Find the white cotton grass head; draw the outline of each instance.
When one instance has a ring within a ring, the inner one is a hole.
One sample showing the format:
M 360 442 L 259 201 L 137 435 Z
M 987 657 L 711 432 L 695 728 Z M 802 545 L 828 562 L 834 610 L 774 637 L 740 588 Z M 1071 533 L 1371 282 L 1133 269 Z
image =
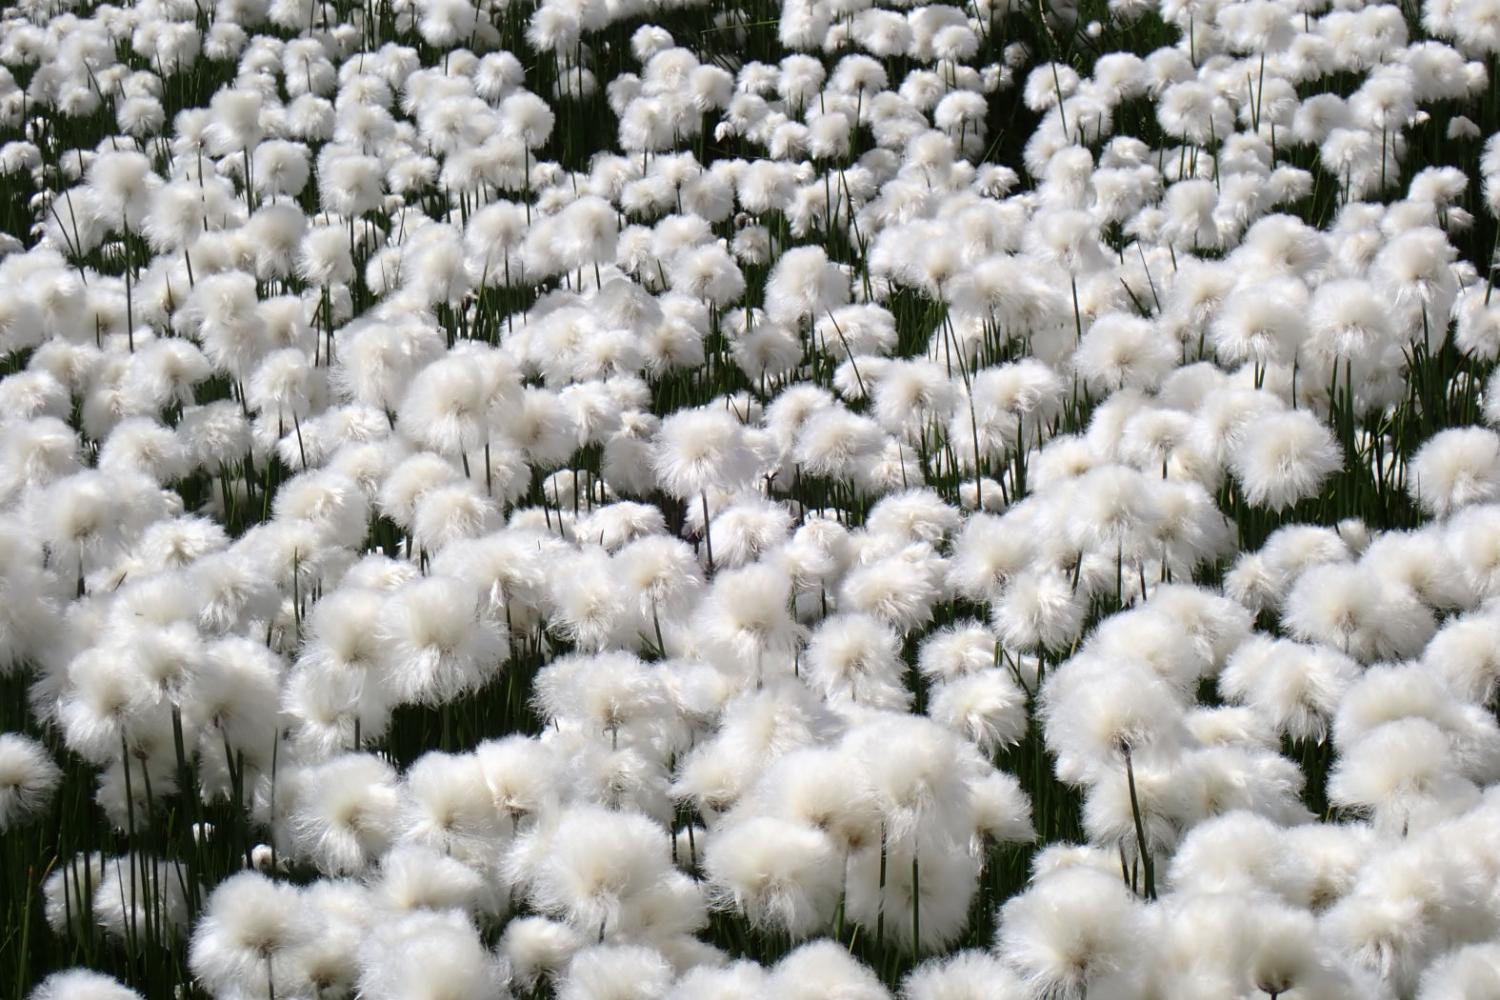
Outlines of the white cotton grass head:
M 1434 635 L 1422 652 L 1421 662 L 1424 668 L 1442 679 L 1457 697 L 1472 704 L 1492 705 L 1500 688 L 1500 659 L 1496 656 L 1500 647 L 1500 622 L 1492 615 L 1481 611 L 1450 618 Z
M 771 968 L 766 984 L 766 993 L 790 1000 L 814 1000 L 832 995 L 852 1000 L 889 1000 L 890 995 L 873 973 L 834 941 L 824 939 L 804 944 L 789 953 Z
M 352 990 L 358 977 L 358 948 L 361 938 L 368 933 L 374 922 L 366 888 L 352 881 L 317 881 L 305 887 L 301 898 L 317 931 L 292 949 L 290 957 L 296 979 L 314 991 Z M 262 855 L 269 854 L 268 845 L 259 845 Z
M 1189 658 L 1195 662 L 1201 675 L 1218 674 L 1231 654 L 1252 635 L 1253 616 L 1233 600 L 1208 589 L 1189 584 L 1165 583 L 1153 588 L 1146 605 L 1148 610 L 1181 623 L 1188 636 Z
M 1087 330 L 1073 359 L 1074 367 L 1091 391 L 1100 396 L 1121 388 L 1154 389 L 1179 360 L 1179 349 L 1172 339 L 1148 320 L 1122 313 L 1110 313 L 1097 319 Z
M 414 581 L 397 589 L 386 599 L 377 628 L 388 690 L 400 701 L 440 705 L 482 685 L 499 670 L 505 657 L 504 628 L 481 611 L 477 587 L 456 578 L 431 577 Z
M 635 745 L 615 747 L 611 744 L 579 737 L 566 769 L 564 780 L 576 790 L 576 801 L 601 804 L 613 808 L 634 809 L 663 823 L 670 814 L 668 777 L 663 767 Z
M 830 261 L 822 248 L 808 246 L 792 248 L 781 255 L 767 281 L 765 302 L 770 319 L 793 324 L 806 319 L 817 320 L 825 313 L 849 301 L 849 280 L 838 265 Z
M 688 753 L 679 767 L 674 792 L 679 798 L 692 800 L 705 816 L 716 817 L 736 804 L 768 763 L 786 753 L 832 739 L 838 732 L 837 720 L 815 695 L 804 686 L 784 678 L 759 689 L 745 690 L 725 703 L 717 735 Z
M 553 535 L 539 535 L 527 530 L 510 529 L 449 546 L 437 553 L 431 565 L 435 574 L 466 580 L 479 588 L 481 614 L 519 631 L 532 627 L 538 619 L 546 598 L 546 581 L 543 571 L 545 560 L 555 555 L 562 543 Z
M 1183 706 L 1180 691 L 1139 660 L 1127 659 L 1117 663 L 1084 654 L 1069 661 L 1051 673 L 1042 689 L 1040 704 L 1046 741 L 1058 756 L 1058 776 L 1074 782 L 1101 771 L 1123 771 L 1123 755 L 1154 747 L 1170 748 L 1181 742 Z
M 1144 943 L 1145 921 L 1139 906 L 1120 878 L 1088 867 L 1071 867 L 1038 878 L 1027 891 L 1007 901 L 1001 909 L 995 947 L 1001 958 L 1022 979 L 1031 995 L 1083 996 L 1096 990 L 1126 989 L 1133 974 L 1139 974 L 1133 960 Z
M 1354 972 L 1362 973 L 1396 993 L 1414 993 L 1419 974 L 1444 940 L 1466 940 L 1469 936 L 1459 921 L 1490 923 L 1474 889 L 1466 883 L 1459 856 L 1443 850 L 1441 839 L 1420 837 L 1408 843 L 1390 843 L 1377 853 L 1372 851 L 1353 880 L 1350 890 L 1330 906 L 1319 921 L 1333 945 L 1347 955 Z
M 495 815 L 484 770 L 474 754 L 449 754 L 430 750 L 411 764 L 402 782 L 399 818 L 401 842 L 433 848 L 470 864 L 487 861 L 493 842 L 503 825 Z
M 1304 823 L 1313 817 L 1300 800 L 1305 779 L 1300 768 L 1279 754 L 1259 747 L 1241 746 L 1217 746 L 1191 750 L 1180 763 L 1180 773 L 1185 773 L 1187 788 L 1182 821 L 1184 825 L 1234 809 L 1246 809 L 1285 824 Z
M 123 499 L 120 495 L 121 481 L 102 472 L 84 471 L 55 481 L 46 490 L 46 501 L 36 512 L 35 526 L 43 541 L 50 546 L 54 558 L 82 576 L 98 568 L 117 552 L 123 541 L 119 519 Z
M 629 944 L 599 944 L 582 949 L 575 953 L 559 979 L 557 995 L 562 1000 L 655 1000 L 665 994 L 674 977 L 673 970 L 661 953 L 652 947 Z
M 333 666 L 350 671 L 365 671 L 377 666 L 377 646 L 372 633 L 382 613 L 383 592 L 372 586 L 361 586 L 361 568 L 355 567 L 347 577 L 344 585 L 327 594 L 311 607 L 306 626 L 306 641 L 297 659 L 300 664 Z M 404 581 L 398 577 L 396 585 Z
M 834 840 L 821 830 L 786 819 L 764 816 L 729 823 L 715 832 L 704 854 L 704 865 L 713 895 L 720 906 L 743 913 L 754 926 L 771 928 L 797 940 L 824 927 L 832 917 L 843 887 L 841 855 Z
M 1360 567 L 1345 563 L 1332 563 L 1314 566 L 1299 575 L 1286 599 L 1282 617 L 1284 626 L 1295 638 L 1326 644 L 1363 663 L 1417 655 L 1436 629 L 1432 612 L 1408 592 L 1393 591 Z
M 140 994 L 110 976 L 83 968 L 76 968 L 50 974 L 29 995 L 30 1000 L 140 1000 Z
M 909 439 L 919 434 L 932 420 L 947 421 L 957 397 L 956 390 L 942 366 L 926 360 L 896 361 L 884 367 L 880 377 L 867 386 L 874 400 L 873 415 L 887 432 Z M 860 374 L 859 382 L 872 381 L 868 361 L 858 361 L 856 367 Z
M 520 140 L 531 150 L 544 145 L 551 133 L 556 118 L 550 107 L 539 97 L 524 90 L 504 98 L 499 108 L 502 129 L 509 135 Z
M 947 572 L 948 584 L 960 595 L 976 601 L 985 600 L 996 590 L 1004 586 L 1012 576 L 1024 570 L 1032 560 L 1037 545 L 1027 532 L 1012 530 L 1012 524 L 996 515 L 980 513 L 969 517 L 956 536 Z
M 902 984 L 902 996 L 908 1000 L 1019 1000 L 1028 995 L 1024 985 L 1016 974 L 995 955 L 981 950 L 965 950 L 944 957 L 925 960 L 908 974 Z
M 737 960 L 721 966 L 699 965 L 684 972 L 666 995 L 666 1000 L 692 1000 L 696 997 L 711 996 L 727 1000 L 753 1000 L 762 994 L 768 973 L 761 965 L 749 960 Z
M 1210 327 L 1209 340 L 1219 358 L 1225 363 L 1234 364 L 1250 361 L 1257 364 L 1290 363 L 1306 335 L 1305 313 L 1307 292 L 1300 282 L 1284 282 L 1267 288 L 1241 289 L 1228 295 Z
M 746 440 L 743 425 L 727 411 L 715 409 L 680 411 L 662 421 L 653 457 L 653 464 L 661 486 L 668 493 L 681 499 L 695 498 L 711 487 L 728 488 L 748 483 L 755 476 L 759 462 Z
M 1467 507 L 1453 515 L 1446 524 L 1446 530 L 1448 549 L 1475 595 L 1482 601 L 1495 595 L 1500 580 L 1497 575 L 1500 535 L 1500 508 L 1488 504 Z
M 304 770 L 299 777 L 301 788 L 290 817 L 292 840 L 296 853 L 327 874 L 356 874 L 364 872 L 386 851 L 398 831 L 399 793 L 396 772 L 385 762 L 368 754 L 346 753 Z
M 1113 562 L 1142 541 L 1152 523 L 1160 518 L 1150 483 L 1143 474 L 1131 468 L 1117 465 L 1102 465 L 1084 473 L 1078 480 L 1069 504 L 1068 515 L 1064 524 L 1067 542 L 1078 553 L 1094 551 Z
M 355 270 L 347 235 L 340 226 L 319 226 L 308 230 L 303 236 L 297 249 L 295 269 L 299 277 L 313 285 L 324 287 L 349 284 L 355 277 Z
M 972 775 L 967 782 L 973 826 L 968 848 L 973 852 L 993 844 L 1019 844 L 1035 842 L 1037 835 L 1032 819 L 1031 801 L 1017 778 L 1007 772 L 993 770 Z
M 716 949 L 697 941 L 692 936 L 709 926 L 705 890 L 700 880 L 676 870 L 667 873 L 648 891 L 632 902 L 621 925 L 620 938 L 652 941 L 678 967 L 693 964 L 704 957 L 722 954 Z
M 406 456 L 388 472 L 376 495 L 376 509 L 401 527 L 409 527 L 415 515 L 416 506 L 426 492 L 459 479 L 462 473 L 448 461 L 435 453 L 423 451 Z
M 1255 422 L 1253 433 L 1246 436 L 1229 458 L 1230 469 L 1247 502 L 1277 511 L 1315 495 L 1327 477 L 1342 466 L 1344 458 L 1331 432 L 1305 409 L 1266 415 Z
M 785 541 L 792 525 L 793 516 L 785 505 L 746 498 L 732 504 L 714 517 L 711 523 L 716 565 L 727 567 L 741 566 L 756 561 L 777 545 Z
M 1425 719 L 1409 718 L 1385 723 L 1341 750 L 1341 756 L 1329 777 L 1328 793 L 1331 803 L 1372 815 L 1377 830 L 1402 836 L 1426 828 L 1448 816 L 1457 815 L 1478 800 L 1479 789 L 1457 771 L 1450 757 L 1450 742 L 1441 729 Z
M 930 717 L 965 737 L 988 757 L 1001 748 L 1015 745 L 1024 735 L 1028 724 L 1025 693 L 1008 672 L 997 667 L 934 685 L 927 710 Z
M 1491 773 L 1500 744 L 1500 734 L 1478 707 L 1458 702 L 1440 680 L 1422 671 L 1419 664 L 1380 665 L 1369 668 L 1345 695 L 1334 718 L 1334 740 L 1341 745 L 1354 745 L 1387 723 L 1409 718 L 1422 718 L 1438 726 L 1449 741 L 1447 764 L 1463 775 L 1481 779 Z
M 526 820 L 551 810 L 559 797 L 553 784 L 562 763 L 545 744 L 517 735 L 485 741 L 477 745 L 474 752 L 493 806 L 509 823 L 511 833 L 515 833 Z
M 42 887 L 44 914 L 49 926 L 58 934 L 76 934 L 85 929 L 91 917 L 88 904 L 103 876 L 106 861 L 97 851 L 87 854 L 79 853 L 60 863 L 44 881 Z
M 483 444 L 489 439 L 488 417 L 491 409 L 508 401 L 504 388 L 485 377 L 486 373 L 469 358 L 454 355 L 423 367 L 410 382 L 397 410 L 399 430 L 418 445 L 445 455 L 457 455 Z
M 0 585 L 5 595 L 5 610 L 0 613 L 0 675 L 8 674 L 28 662 L 39 663 L 44 660 L 46 647 L 40 643 L 42 637 L 55 629 L 58 609 L 55 601 L 45 588 L 40 572 L 39 547 L 19 531 L 0 532 L 0 551 L 9 562 L 9 568 Z
M 1416 996 L 1424 1000 L 1438 1000 L 1443 997 L 1459 997 L 1479 995 L 1500 988 L 1500 949 L 1490 942 L 1462 945 L 1437 958 L 1423 970 Z
M 504 990 L 505 976 L 503 965 L 484 945 L 474 924 L 464 914 L 450 910 L 438 912 L 414 912 L 380 924 L 360 948 L 360 972 L 357 994 L 375 1000 L 440 1000 L 452 997 L 477 998 L 498 995 Z
M 682 614 L 694 604 L 704 582 L 696 555 L 685 542 L 654 533 L 644 535 L 624 545 L 617 554 L 615 565 L 622 575 L 625 588 L 636 596 L 639 612 L 643 621 L 651 622 L 653 626 Z
M 538 916 L 518 916 L 508 922 L 499 943 L 498 953 L 507 961 L 513 984 L 523 989 L 536 989 L 544 982 L 557 976 L 567 965 L 573 954 L 583 946 L 585 939 L 568 924 Z
M 278 722 L 278 694 L 285 666 L 279 656 L 252 640 L 235 636 L 218 639 L 205 647 L 198 669 L 190 679 L 184 695 L 183 723 L 191 731 L 217 731 L 223 743 L 255 767 L 269 766 Z
M 1486 423 L 1492 426 L 1500 425 L 1500 395 L 1495 390 L 1500 387 L 1500 379 L 1492 374 L 1485 384 L 1483 416 Z
M 787 609 L 791 599 L 791 581 L 783 571 L 765 563 L 758 563 L 719 574 L 698 607 L 696 617 L 703 641 L 740 659 L 739 670 L 750 669 L 752 678 L 769 676 L 779 657 L 791 657 L 799 643 L 802 631 Z
M 918 648 L 917 667 L 927 677 L 934 680 L 952 680 L 999 665 L 1000 652 L 995 634 L 979 622 L 961 620 L 938 628 L 923 639 Z
M 1327 738 L 1332 718 L 1342 698 L 1358 675 L 1358 665 L 1349 657 L 1325 646 L 1307 645 L 1255 635 L 1234 651 L 1216 682 L 1221 695 L 1248 706 L 1276 730 L 1299 742 L 1321 743 Z
M 931 620 L 936 606 L 945 594 L 942 585 L 945 567 L 943 561 L 929 545 L 913 542 L 888 555 L 881 556 L 851 569 L 841 583 L 838 593 L 841 606 L 851 611 L 871 614 L 884 620 L 902 634 L 908 634 Z
M 50 417 L 60 421 L 69 416 L 71 405 L 68 389 L 63 383 L 44 371 L 29 371 L 14 374 L 0 381 L 0 400 L 6 407 L 6 411 L 20 418 Z
M 1364 546 L 1359 563 L 1393 588 L 1411 592 L 1423 603 L 1438 610 L 1459 610 L 1474 606 L 1478 598 L 1459 561 L 1443 542 L 1443 528 L 1433 526 L 1417 531 L 1389 531 Z
M 848 614 L 827 617 L 812 633 L 802 659 L 803 675 L 812 686 L 831 699 L 847 698 L 853 702 L 880 708 L 903 709 L 910 700 L 901 680 L 905 667 L 900 658 L 900 638 L 880 620 L 870 615 Z
M 1187 832 L 1172 859 L 1167 878 L 1174 893 L 1253 893 L 1279 890 L 1281 880 L 1296 877 L 1281 873 L 1282 866 L 1295 867 L 1295 859 L 1288 854 L 1281 828 L 1265 817 L 1245 811 L 1232 811 L 1203 821 Z
M 867 529 L 874 534 L 901 537 L 910 542 L 922 542 L 939 547 L 961 524 L 959 511 L 942 500 L 936 491 L 924 488 L 906 490 L 888 495 L 876 503 L 866 522 Z
M 583 652 L 599 652 L 617 643 L 633 624 L 626 593 L 620 585 L 611 560 L 601 548 L 591 547 L 565 556 L 565 571 L 554 579 L 550 588 L 550 616 L 552 629 Z
M 829 406 L 811 415 L 802 426 L 791 457 L 807 473 L 836 480 L 848 480 L 854 478 L 860 466 L 867 464 L 885 441 L 875 421 L 839 406 Z
M 500 513 L 494 501 L 484 493 L 484 488 L 479 482 L 460 480 L 424 492 L 414 507 L 410 532 L 412 540 L 422 551 L 437 552 L 447 546 L 475 539 L 499 527 Z
M 7 831 L 37 819 L 50 803 L 52 795 L 61 781 L 62 773 L 42 744 L 21 733 L 0 733 L 0 831 Z
M 396 913 L 424 910 L 438 911 L 455 910 L 473 915 L 489 902 L 484 878 L 478 870 L 433 848 L 411 844 L 393 846 L 381 860 L 379 871 L 372 880 L 370 888 L 371 901 Z
M 1342 279 L 1322 283 L 1314 291 L 1309 307 L 1309 337 L 1307 344 L 1311 356 L 1343 366 L 1345 362 L 1365 361 L 1394 339 L 1391 320 L 1381 303 L 1381 298 L 1367 282 L 1355 279 Z
M 626 908 L 659 883 L 670 868 L 669 843 L 656 823 L 640 813 L 612 811 L 595 805 L 568 806 L 552 822 L 519 838 L 507 861 L 507 870 L 524 881 L 529 899 L 542 913 L 563 919 L 590 940 L 598 940 L 619 927 Z M 544 852 L 527 862 L 527 847 Z
M 613 555 L 618 553 L 622 548 L 637 541 L 661 535 L 665 528 L 665 519 L 661 511 L 653 505 L 628 501 L 617 501 L 596 508 L 574 525 L 576 536 L 591 540 Z
M 270 879 L 255 871 L 245 871 L 223 881 L 206 900 L 203 917 L 194 930 L 188 957 L 189 966 L 197 980 L 215 992 L 258 991 L 265 986 L 274 996 L 278 961 L 312 932 L 299 887 Z
M 665 724 L 667 708 L 657 678 L 647 671 L 643 663 L 627 653 L 614 652 L 592 655 L 582 654 L 560 657 L 540 670 L 535 682 L 534 703 L 543 717 L 555 723 L 565 723 L 601 737 L 608 737 L 615 747 L 623 740 L 626 745 L 655 738 L 658 727 Z
M 1348 562 L 1355 553 L 1340 531 L 1322 526 L 1291 524 L 1278 529 L 1271 534 L 1258 553 L 1242 555 L 1240 562 L 1254 563 L 1243 568 L 1242 579 L 1234 579 L 1240 573 L 1232 572 L 1226 585 L 1238 601 L 1248 597 L 1265 598 L 1265 606 L 1280 607 L 1291 584 L 1308 568 L 1322 564 Z
M 1031 652 L 1066 649 L 1079 636 L 1084 620 L 1083 601 L 1078 591 L 1063 573 L 1052 570 L 1026 570 L 1014 575 L 995 597 L 992 604 L 992 624 L 999 639 L 1007 648 Z
M 889 713 L 871 717 L 845 734 L 841 747 L 863 764 L 863 777 L 883 818 L 887 844 L 922 842 L 926 830 L 935 838 L 947 831 L 967 830 L 969 816 L 963 791 L 965 776 L 974 760 L 972 747 L 942 725 L 922 717 Z
M 868 845 L 878 839 L 880 816 L 874 794 L 865 784 L 848 780 L 855 765 L 846 753 L 834 748 L 809 746 L 788 751 L 767 765 L 747 794 L 742 807 L 744 817 L 754 818 L 757 814 L 783 818 L 801 827 L 820 831 L 828 835 L 843 855 Z
M 1492 502 L 1500 496 L 1500 437 L 1486 428 L 1470 427 L 1444 429 L 1424 443 L 1409 463 L 1407 474 L 1407 489 L 1424 511 L 1435 516 L 1445 516 L 1467 505 Z
M 301 474 L 287 481 L 278 491 L 272 509 L 277 520 L 284 523 L 304 522 L 321 541 L 348 548 L 356 547 L 367 532 L 368 508 L 364 494 L 353 480 L 332 470 L 321 469 Z
M 68 747 L 85 759 L 101 765 L 111 762 L 120 752 L 122 736 L 128 741 L 130 734 L 139 723 L 150 698 L 141 681 L 110 650 L 94 647 L 83 651 L 68 662 L 64 669 L 68 685 L 57 703 L 57 719 Z

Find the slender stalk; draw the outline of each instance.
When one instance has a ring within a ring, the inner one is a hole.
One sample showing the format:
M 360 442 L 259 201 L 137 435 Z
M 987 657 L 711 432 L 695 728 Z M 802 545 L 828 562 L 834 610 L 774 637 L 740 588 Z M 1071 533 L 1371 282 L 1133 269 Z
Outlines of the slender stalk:
M 706 490 L 700 493 L 704 523 L 703 527 L 705 546 L 707 557 L 708 571 L 711 575 L 715 569 L 711 535 L 710 514 Z
M 1123 751 L 1130 800 L 1139 856 L 1143 874 L 1145 895 L 1149 899 L 1156 899 L 1154 864 L 1147 842 L 1141 812 L 1133 766 L 1132 752 L 1128 746 Z

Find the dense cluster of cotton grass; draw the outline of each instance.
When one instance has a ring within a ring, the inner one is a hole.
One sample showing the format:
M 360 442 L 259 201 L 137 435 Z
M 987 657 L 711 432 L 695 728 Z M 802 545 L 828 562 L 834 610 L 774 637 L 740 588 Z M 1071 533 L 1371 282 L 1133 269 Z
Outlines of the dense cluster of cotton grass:
M 0 992 L 46 1000 L 150 998 L 756 1000 L 1494 997 L 1500 978 L 1500 584 L 1500 307 L 1488 280 L 1500 195 L 1497 0 L 1429 0 L 1422 6 L 1316 0 L 1009 2 L 523 0 L 150 0 L 125 7 L 41 0 L 0 20 L 0 371 Z

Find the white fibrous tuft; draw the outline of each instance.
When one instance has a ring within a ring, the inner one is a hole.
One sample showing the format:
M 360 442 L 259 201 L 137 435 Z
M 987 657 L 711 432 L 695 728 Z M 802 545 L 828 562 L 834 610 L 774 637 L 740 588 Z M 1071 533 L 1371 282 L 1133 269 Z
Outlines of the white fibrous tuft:
M 890 995 L 871 971 L 852 958 L 846 950 L 832 941 L 823 940 L 803 945 L 788 954 L 771 968 L 765 987 L 766 991 L 791 1000 L 812 1000 L 816 997 L 835 995 L 855 1000 L 888 1000 Z
M 52 974 L 45 979 L 28 995 L 33 1000 L 139 1000 L 140 994 L 126 986 L 113 977 L 78 968 Z
M 1257 421 L 1253 430 L 1230 457 L 1230 468 L 1247 501 L 1277 511 L 1315 495 L 1326 478 L 1342 465 L 1339 448 L 1331 433 L 1305 410 L 1271 415 Z
M 1099 990 L 1128 989 L 1130 980 L 1139 973 L 1132 956 L 1142 946 L 1147 925 L 1143 912 L 1117 877 L 1085 867 L 1071 867 L 1040 878 L 1027 891 L 1004 904 L 996 945 L 1031 995 L 1081 996 Z
M 339 874 L 364 872 L 378 860 L 394 839 L 397 821 L 398 797 L 394 770 L 374 756 L 348 753 L 315 766 L 299 775 L 300 793 L 293 804 L 290 820 L 296 852 L 324 872 Z
M 265 982 L 269 991 L 276 988 L 277 963 L 314 930 L 296 887 L 267 878 L 256 872 L 247 870 L 225 881 L 206 899 L 204 919 L 194 930 L 189 958 L 190 967 L 197 978 L 216 991 L 234 989 L 238 983 Z M 288 981 L 290 970 L 283 967 L 283 989 L 296 988 Z
M 1445 430 L 1428 440 L 1412 459 L 1408 473 L 1408 490 L 1424 510 L 1436 516 L 1443 516 L 1470 504 L 1492 502 L 1500 496 L 1500 440 L 1492 431 L 1475 427 Z
M 1436 629 L 1432 612 L 1410 593 L 1389 588 L 1356 565 L 1339 563 L 1311 567 L 1299 576 L 1286 599 L 1283 619 L 1288 629 L 1295 637 L 1325 645 L 1363 662 L 1417 655 Z
M 389 690 L 400 701 L 441 704 L 479 686 L 498 671 L 505 657 L 504 630 L 481 610 L 476 588 L 455 578 L 432 577 L 408 583 L 393 592 L 385 601 L 375 630 Z
M 42 745 L 22 734 L 0 733 L 0 829 L 8 830 L 35 819 L 45 809 L 62 778 L 62 772 Z
M 834 841 L 819 829 L 772 817 L 755 817 L 719 830 L 706 850 L 704 864 L 711 886 L 725 907 L 744 912 L 752 922 L 800 938 L 823 926 L 832 916 L 843 885 L 842 863 Z
M 386 1000 L 399 998 L 482 997 L 500 995 L 506 984 L 505 966 L 485 946 L 473 924 L 462 913 L 451 911 L 410 913 L 382 923 L 374 934 L 360 944 L 359 995 Z

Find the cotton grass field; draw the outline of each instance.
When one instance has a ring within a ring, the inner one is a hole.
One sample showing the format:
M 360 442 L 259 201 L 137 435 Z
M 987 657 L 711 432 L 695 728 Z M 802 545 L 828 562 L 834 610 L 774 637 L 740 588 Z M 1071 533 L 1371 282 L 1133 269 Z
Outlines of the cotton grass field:
M 1500 989 L 1500 297 L 1491 297 L 1500 208 L 1500 0 L 1211 0 L 913 3 L 908 0 L 149 0 L 129 5 L 23 0 L 0 20 L 0 997 L 40 1000 L 1333 1000 L 1494 1000 Z

